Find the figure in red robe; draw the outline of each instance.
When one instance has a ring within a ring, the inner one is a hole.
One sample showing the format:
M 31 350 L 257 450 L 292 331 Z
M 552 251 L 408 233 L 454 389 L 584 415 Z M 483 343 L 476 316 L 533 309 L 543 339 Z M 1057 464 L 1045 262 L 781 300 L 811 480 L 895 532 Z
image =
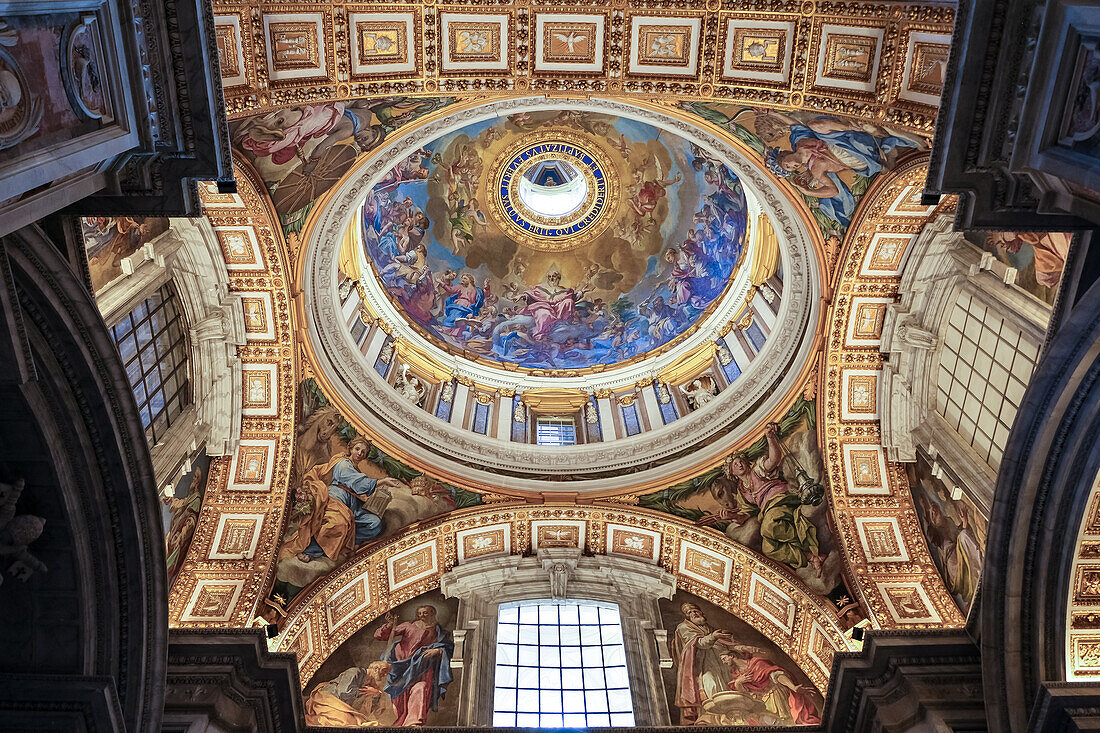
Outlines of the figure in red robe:
M 729 690 L 748 693 L 761 700 L 770 713 L 786 723 L 797 725 L 817 725 L 821 723 L 819 711 L 812 691 L 798 684 L 787 671 L 759 654 L 763 650 L 744 651 L 752 647 L 741 647 L 740 653 L 732 651 L 721 655 L 723 662 L 729 664 L 732 678 L 728 685 Z
M 561 273 L 553 269 L 546 276 L 546 281 L 525 292 L 528 303 L 521 313 L 534 317 L 534 324 L 530 331 L 531 339 L 545 339 L 554 325 L 560 322 L 567 322 L 574 315 L 576 303 L 583 293 L 561 286 Z
M 386 693 L 392 698 L 397 715 L 395 726 L 423 726 L 428 712 L 437 710 L 439 699 L 444 696 L 448 685 L 453 679 L 450 669 L 450 661 L 455 649 L 451 632 L 438 625 L 436 608 L 431 605 L 424 605 L 417 608 L 415 621 L 402 622 L 393 613 L 387 613 L 384 624 L 375 633 L 375 639 L 383 641 L 396 637 L 401 637 L 391 647 L 384 660 L 392 666 L 387 681 Z

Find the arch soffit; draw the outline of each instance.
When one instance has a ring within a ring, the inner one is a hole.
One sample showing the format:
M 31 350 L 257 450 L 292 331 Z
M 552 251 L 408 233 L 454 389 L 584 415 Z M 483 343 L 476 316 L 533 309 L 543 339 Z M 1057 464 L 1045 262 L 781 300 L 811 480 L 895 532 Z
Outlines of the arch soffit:
M 212 460 L 200 517 L 183 566 L 169 596 L 169 622 L 172 627 L 246 627 L 252 619 L 256 602 L 269 584 L 286 504 L 296 416 L 296 389 L 300 380 L 291 313 L 288 251 L 260 178 L 240 161 L 233 163 L 238 193 L 219 193 L 214 183 L 198 183 L 204 212 L 214 231 L 229 273 L 228 292 L 234 297 L 255 301 L 262 318 L 245 322 L 245 345 L 238 347 L 244 385 L 253 377 L 264 383 L 265 400 L 251 400 L 246 389 L 238 390 L 242 403 L 241 438 L 234 454 Z
M 953 199 L 935 207 L 920 204 L 929 157 L 925 154 L 902 161 L 893 172 L 875 182 L 864 200 L 835 259 L 833 301 L 826 319 L 826 342 L 820 389 L 825 409 L 819 423 L 820 438 L 829 482 L 833 520 L 851 578 L 868 615 L 882 628 L 957 627 L 965 622 L 933 563 L 914 508 L 903 464 L 888 462 L 881 441 L 879 404 L 889 397 L 880 392 L 882 318 L 886 305 L 895 301 L 909 249 L 929 220 L 954 206 Z
M 16 316 L 24 319 L 26 356 L 39 358 L 37 377 L 22 387 L 27 409 L 38 417 L 42 434 L 67 437 L 49 450 L 49 457 L 70 525 L 75 566 L 89 575 L 73 590 L 81 606 L 75 613 L 83 618 L 80 642 L 87 672 L 115 680 L 120 716 L 133 729 L 157 729 L 163 707 L 163 685 L 166 652 L 164 550 L 160 531 L 155 479 L 148 459 L 144 433 L 115 347 L 101 321 L 86 285 L 78 280 L 61 251 L 35 226 L 11 234 L 0 248 L 0 256 L 19 297 Z M 81 516 L 78 508 L 91 505 L 104 508 L 94 516 Z M 17 361 L 9 366 L 16 371 L 24 366 Z
M 735 169 L 769 211 L 775 227 L 789 245 L 783 248 L 785 282 L 782 318 L 753 366 L 717 398 L 717 407 L 702 415 L 691 414 L 659 429 L 572 455 L 576 471 L 622 467 L 673 455 L 712 433 L 710 444 L 689 456 L 678 456 L 643 478 L 630 473 L 607 490 L 608 480 L 565 482 L 511 478 L 508 483 L 524 492 L 552 490 L 609 495 L 672 484 L 719 463 L 723 457 L 749 437 L 744 429 L 721 434 L 720 427 L 736 423 L 745 404 L 760 404 L 755 423 L 776 418 L 811 377 L 816 366 L 813 357 L 822 342 L 820 301 L 826 258 L 822 235 L 803 200 L 787 184 L 775 182 L 743 142 L 712 123 L 663 105 L 591 100 L 583 104 L 591 111 L 628 116 L 677 131 L 693 130 L 704 144 L 735 163 Z M 391 390 L 367 388 L 381 385 L 379 378 L 356 354 L 346 330 L 332 327 L 339 323 L 335 281 L 329 275 L 335 268 L 335 250 L 323 245 L 341 237 L 367 189 L 398 159 L 424 142 L 422 132 L 444 123 L 466 125 L 478 118 L 560 105 L 560 100 L 533 97 L 490 102 L 474 101 L 425 116 L 387 144 L 364 156 L 315 204 L 303 228 L 298 249 L 294 254 L 296 291 L 303 304 L 296 307 L 307 361 L 313 366 L 327 396 L 384 448 L 416 467 L 455 484 L 485 491 L 499 491 L 499 475 L 470 467 L 487 464 L 502 472 L 523 466 L 560 467 L 562 456 L 525 447 L 517 458 L 518 446 L 457 429 L 414 407 Z M 386 423 L 410 426 L 436 460 L 428 461 L 418 454 L 426 449 L 386 429 Z M 331 373 L 342 375 L 336 384 Z
M 1100 425 L 1100 323 L 1094 318 L 1100 303 L 1100 289 L 1093 285 L 1061 323 L 1041 355 L 1041 366 L 1028 386 L 1004 454 L 1022 457 L 1019 461 L 1005 462 L 998 478 L 989 527 L 986 567 L 998 570 L 983 581 L 982 617 L 983 673 L 997 684 L 986 691 L 987 709 L 1005 725 L 1023 726 L 1028 711 L 1008 701 L 1032 698 L 1040 683 L 1063 681 L 1096 681 L 1100 674 L 1100 585 L 1100 447 L 1095 438 Z M 1073 544 L 1065 541 L 1066 531 L 1073 532 Z M 1072 272 L 1073 262 L 1070 258 L 1065 272 Z M 1062 294 L 1072 291 L 1066 281 Z M 1082 255 L 1075 248 L 1069 258 Z
M 915 33 L 932 34 L 947 46 L 955 19 L 955 7 L 932 2 L 912 3 L 902 8 L 859 0 L 838 5 L 808 2 L 795 5 L 778 0 L 754 3 L 751 19 L 727 16 L 720 3 L 681 4 L 651 13 L 668 21 L 691 24 L 686 46 L 723 49 L 738 30 L 764 19 L 780 29 L 780 49 L 789 49 L 757 72 L 737 63 L 733 42 L 717 59 L 683 57 L 686 68 L 670 73 L 655 72 L 646 62 L 639 29 L 613 3 L 596 2 L 586 5 L 586 12 L 609 13 L 609 26 L 598 31 L 607 35 L 606 63 L 553 73 L 536 60 L 533 44 L 515 39 L 536 37 L 536 15 L 519 6 L 499 5 L 501 37 L 497 50 L 500 60 L 481 67 L 444 58 L 438 35 L 421 32 L 463 16 L 451 7 L 442 12 L 431 2 L 412 2 L 402 8 L 408 20 L 383 19 L 404 29 L 406 62 L 395 67 L 392 56 L 380 55 L 374 67 L 354 53 L 355 44 L 333 44 L 333 38 L 354 38 L 357 22 L 370 22 L 370 15 L 320 14 L 317 27 L 321 49 L 316 68 L 287 76 L 286 70 L 271 68 L 268 34 L 255 32 L 259 22 L 252 17 L 262 5 L 266 12 L 284 12 L 282 3 L 215 1 L 215 22 L 227 30 L 228 57 L 222 69 L 227 115 L 232 120 L 272 111 L 286 105 L 342 101 L 360 96 L 411 95 L 504 95 L 526 93 L 616 94 L 631 102 L 648 100 L 656 95 L 677 100 L 740 101 L 746 93 L 745 83 L 767 87 L 752 90 L 753 102 L 786 110 L 794 108 L 875 119 L 931 134 L 939 96 L 908 88 L 910 40 Z M 834 82 L 805 84 L 820 79 L 817 50 L 828 42 L 822 24 L 840 24 L 838 32 L 880 37 L 879 60 L 853 88 L 843 88 Z M 442 61 L 446 74 L 427 70 Z M 809 54 L 791 53 L 794 48 L 813 49 Z
M 538 548 L 540 529 L 572 530 L 579 546 L 599 555 L 614 556 L 656 565 L 675 576 L 677 588 L 693 593 L 737 615 L 769 638 L 800 667 L 821 691 L 825 692 L 834 653 L 859 648 L 842 630 L 835 611 L 827 600 L 809 592 L 777 564 L 723 536 L 703 531 L 669 515 L 610 504 L 579 506 L 489 506 L 457 511 L 426 527 L 415 527 L 365 552 L 302 594 L 289 612 L 276 649 L 297 653 L 303 686 L 335 650 L 352 635 L 395 606 L 439 587 L 442 575 L 462 562 L 498 556 L 519 555 Z M 484 546 L 492 548 L 474 553 L 468 548 Z M 474 538 L 485 538 L 475 546 Z

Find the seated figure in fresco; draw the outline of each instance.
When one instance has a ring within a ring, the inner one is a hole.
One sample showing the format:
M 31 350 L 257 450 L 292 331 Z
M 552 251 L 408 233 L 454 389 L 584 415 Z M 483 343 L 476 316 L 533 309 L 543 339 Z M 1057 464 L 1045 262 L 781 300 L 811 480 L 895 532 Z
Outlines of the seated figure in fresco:
M 768 659 L 762 649 L 746 646 L 736 651 L 732 650 L 723 652 L 720 656 L 723 663 L 729 665 L 731 680 L 728 684 L 728 690 L 746 693 L 761 701 L 767 713 L 756 720 L 736 722 L 767 724 L 818 725 L 821 720 L 815 697 L 815 691 L 798 684 L 788 672 Z
M 415 286 L 421 279 L 432 276 L 427 263 L 427 250 L 424 244 L 419 244 L 412 250 L 396 257 L 382 269 L 380 274 L 384 282 L 390 282 L 402 280 L 409 286 Z
M 387 680 L 386 691 L 392 699 L 397 716 L 394 726 L 423 726 L 429 711 L 437 711 L 439 702 L 453 678 L 450 669 L 450 660 L 454 653 L 454 642 L 450 631 L 442 627 L 437 620 L 437 608 L 428 604 L 417 608 L 415 620 L 403 622 L 391 612 L 386 613 L 384 624 L 375 632 L 375 640 L 385 641 L 397 637 L 396 641 L 391 647 L 384 661 L 392 667 Z
M 444 309 L 442 325 L 454 335 L 460 335 L 465 329 L 465 324 L 458 322 L 465 319 L 478 316 L 486 300 L 486 290 L 476 286 L 473 274 L 465 272 L 460 276 L 458 285 L 448 282 L 441 283 L 439 289 L 440 295 L 444 296 Z
M 651 340 L 650 347 L 659 345 L 676 335 L 677 327 L 677 312 L 671 305 L 667 304 L 663 296 L 657 296 L 653 299 L 648 299 L 639 305 L 638 312 L 648 320 L 648 333 Z
M 335 456 L 326 463 L 315 466 L 306 473 L 300 491 L 309 505 L 309 510 L 297 528 L 285 541 L 282 552 L 284 556 L 296 555 L 299 561 L 306 563 L 323 556 L 339 563 L 358 547 L 382 534 L 383 529 L 381 517 L 364 506 L 364 499 L 375 495 L 384 500 L 400 481 L 392 478 L 373 479 L 361 472 L 357 466 L 367 456 L 371 445 L 365 438 L 355 437 L 348 443 L 346 455 Z
M 323 683 L 313 690 L 305 702 L 305 721 L 307 725 L 332 727 L 351 726 L 389 726 L 394 724 L 396 715 L 392 701 L 384 689 L 391 667 L 386 661 L 375 661 L 364 667 L 350 667 L 334 679 Z
M 784 454 L 778 438 L 778 424 L 770 423 L 766 430 L 768 449 L 755 468 L 743 453 L 734 454 L 727 459 L 724 468 L 725 476 L 734 484 L 736 493 L 729 497 L 737 508 L 721 510 L 719 518 L 740 525 L 753 516 L 759 519 L 764 555 L 796 569 L 809 565 L 820 574 L 826 557 L 820 553 L 816 527 L 801 512 L 801 497 L 784 478 L 780 469 Z
M 545 339 L 554 325 L 560 322 L 567 322 L 574 313 L 577 300 L 584 296 L 584 290 L 579 291 L 561 286 L 562 274 L 556 270 L 552 270 L 547 273 L 543 282 L 526 291 L 527 304 L 523 313 L 535 319 L 530 334 L 533 339 Z

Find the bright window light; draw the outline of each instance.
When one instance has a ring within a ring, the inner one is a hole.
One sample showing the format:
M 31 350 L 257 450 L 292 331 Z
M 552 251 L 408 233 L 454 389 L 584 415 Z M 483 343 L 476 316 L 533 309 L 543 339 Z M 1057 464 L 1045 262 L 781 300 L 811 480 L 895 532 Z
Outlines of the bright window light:
M 608 603 L 543 600 L 504 604 L 499 608 L 495 680 L 493 725 L 503 727 L 581 728 L 590 727 L 631 727 L 635 724 L 627 671 L 620 616 L 617 605 Z

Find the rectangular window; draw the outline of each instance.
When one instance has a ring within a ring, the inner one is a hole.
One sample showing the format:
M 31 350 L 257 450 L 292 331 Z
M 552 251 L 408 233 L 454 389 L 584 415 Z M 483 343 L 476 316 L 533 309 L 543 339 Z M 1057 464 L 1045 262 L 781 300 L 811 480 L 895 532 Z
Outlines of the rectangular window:
M 486 435 L 488 430 L 490 411 L 490 405 L 477 402 L 475 405 L 472 428 L 474 432 Z
M 160 441 L 191 400 L 190 388 L 188 380 L 186 327 L 177 304 L 177 296 L 171 283 L 162 286 L 113 327 L 112 333 L 124 365 L 138 408 L 147 439 L 152 446 Z
M 630 727 L 635 725 L 619 609 L 616 605 L 589 601 L 557 601 L 545 600 L 503 604 L 498 611 L 497 648 L 494 689 L 493 725 L 500 727 Z
M 577 444 L 576 424 L 572 418 L 562 417 L 548 417 L 536 417 L 536 443 L 540 445 L 561 446 L 571 446 Z
M 944 337 L 937 377 L 937 412 L 993 468 L 999 468 L 1008 434 L 1021 401 L 1024 389 L 1035 368 L 1037 349 L 1018 329 L 976 298 L 963 294 L 957 300 L 951 312 Z

